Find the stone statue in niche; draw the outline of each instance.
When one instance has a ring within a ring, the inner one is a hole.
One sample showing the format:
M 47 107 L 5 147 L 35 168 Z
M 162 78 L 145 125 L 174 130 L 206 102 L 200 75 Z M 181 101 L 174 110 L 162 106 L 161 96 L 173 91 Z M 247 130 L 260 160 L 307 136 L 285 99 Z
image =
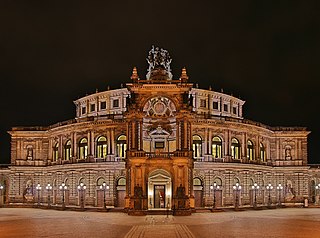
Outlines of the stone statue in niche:
M 193 106 L 193 97 L 190 93 L 190 96 L 188 93 L 184 93 L 183 96 L 183 103 L 188 105 L 189 106 Z
M 135 196 L 134 205 L 134 209 L 138 210 L 142 209 L 143 204 L 142 203 L 143 193 L 142 188 L 138 183 L 134 188 L 134 198 Z
M 135 97 L 135 95 L 132 91 L 131 96 L 130 94 L 127 98 L 126 96 L 126 104 L 127 108 L 133 104 L 137 103 L 136 102 Z
M 32 147 L 28 147 L 27 150 L 27 160 L 32 160 L 33 158 L 33 148 Z
M 191 94 L 189 98 L 189 102 L 188 106 L 193 106 L 193 96 Z
M 184 93 L 183 96 L 183 102 L 184 104 L 188 104 L 189 102 L 189 97 L 188 93 Z
M 142 187 L 137 184 L 134 188 L 134 196 L 137 197 L 141 198 L 143 196 Z
M 177 193 L 178 209 L 182 209 L 186 208 L 186 203 L 185 203 L 187 196 L 185 194 L 185 188 L 181 183 L 179 187 L 177 187 Z
M 32 202 L 34 197 L 33 196 L 33 184 L 31 180 L 28 180 L 26 184 L 26 186 L 23 193 L 24 199 L 28 202 Z
M 285 149 L 285 159 L 287 160 L 291 160 L 292 159 L 291 152 L 291 147 L 287 146 Z
M 185 198 L 185 187 L 181 186 L 183 185 L 181 183 L 180 185 L 177 189 L 177 197 L 180 198 Z
M 291 180 L 287 180 L 285 187 L 285 194 L 286 200 L 290 201 L 294 199 L 295 195 L 295 193 L 293 189 L 292 181 Z

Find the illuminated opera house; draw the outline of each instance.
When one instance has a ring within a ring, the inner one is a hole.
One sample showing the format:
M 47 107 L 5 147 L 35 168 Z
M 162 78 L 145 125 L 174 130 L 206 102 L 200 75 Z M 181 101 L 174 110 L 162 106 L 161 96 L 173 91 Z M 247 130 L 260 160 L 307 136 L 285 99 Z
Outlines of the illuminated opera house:
M 171 60 L 168 51 L 153 46 L 147 58 L 149 67 L 145 79 L 140 78 L 137 69 L 133 69 L 130 82 L 120 89 L 98 92 L 75 100 L 76 115 L 74 119 L 43 127 L 14 127 L 8 132 L 11 136 L 11 165 L 0 169 L 1 201 L 2 205 L 34 204 L 49 205 L 53 207 L 90 207 L 114 209 L 122 208 L 129 213 L 146 213 L 153 210 L 169 209 L 183 215 L 187 215 L 198 208 L 242 207 L 292 204 L 305 203 L 306 199 L 314 203 L 317 199 L 315 186 L 320 182 L 319 170 L 307 164 L 307 137 L 310 132 L 300 127 L 273 127 L 242 118 L 245 101 L 225 93 L 202 89 L 190 82 L 185 68 L 183 68 L 180 77 L 174 78 L 170 69 Z

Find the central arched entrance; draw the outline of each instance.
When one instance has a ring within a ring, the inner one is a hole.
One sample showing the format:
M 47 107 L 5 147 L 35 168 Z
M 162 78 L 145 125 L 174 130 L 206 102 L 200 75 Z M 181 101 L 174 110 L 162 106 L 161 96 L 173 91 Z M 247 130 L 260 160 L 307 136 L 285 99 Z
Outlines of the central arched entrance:
M 148 209 L 170 209 L 171 207 L 172 193 L 172 187 L 171 174 L 166 171 L 162 169 L 158 169 L 153 171 L 149 174 L 148 181 Z

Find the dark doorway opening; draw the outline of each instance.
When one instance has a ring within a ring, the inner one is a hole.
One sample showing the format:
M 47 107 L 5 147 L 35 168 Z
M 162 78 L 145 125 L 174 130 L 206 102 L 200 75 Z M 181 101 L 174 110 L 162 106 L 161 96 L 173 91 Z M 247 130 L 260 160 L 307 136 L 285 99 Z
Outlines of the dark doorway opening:
M 166 204 L 165 203 L 165 185 L 154 185 L 154 208 L 165 208 Z

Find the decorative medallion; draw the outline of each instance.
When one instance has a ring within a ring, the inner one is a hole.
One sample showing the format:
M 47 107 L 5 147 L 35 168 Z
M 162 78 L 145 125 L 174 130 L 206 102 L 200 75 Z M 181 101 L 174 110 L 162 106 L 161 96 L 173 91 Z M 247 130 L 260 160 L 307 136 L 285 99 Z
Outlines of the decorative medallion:
M 174 104 L 170 99 L 163 97 L 157 97 L 150 99 L 145 105 L 143 109 L 147 116 L 165 116 L 169 117 L 174 115 L 173 114 L 176 110 L 176 108 Z

